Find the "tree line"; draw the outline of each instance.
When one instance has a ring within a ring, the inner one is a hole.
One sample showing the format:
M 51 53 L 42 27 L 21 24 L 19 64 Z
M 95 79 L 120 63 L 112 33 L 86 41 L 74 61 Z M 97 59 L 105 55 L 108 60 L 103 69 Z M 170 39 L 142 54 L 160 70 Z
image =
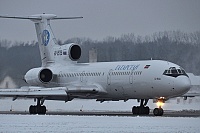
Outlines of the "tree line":
M 200 30 L 192 33 L 186 33 L 179 31 L 165 31 L 163 32 L 158 32 L 148 36 L 138 36 L 133 33 L 121 35 L 121 37 L 115 37 L 109 36 L 104 39 L 100 41 L 93 40 L 89 38 L 72 38 L 67 40 L 63 42 L 60 40 L 57 42 L 61 45 L 68 43 L 74 42 L 80 44 L 82 51 L 82 55 L 79 62 L 89 62 L 89 50 L 94 48 L 97 50 L 97 54 L 98 62 L 119 61 L 150 60 L 148 59 L 161 60 L 166 60 L 177 64 L 183 67 L 187 72 L 191 72 L 197 75 L 200 75 L 200 68 L 199 70 L 200 62 Z M 40 56 L 39 51 L 38 42 L 31 42 L 27 43 L 21 42 L 13 42 L 6 40 L 0 40 L 0 81 L 7 75 L 11 76 L 19 85 L 24 84 L 23 76 L 28 70 L 32 68 L 41 66 Z

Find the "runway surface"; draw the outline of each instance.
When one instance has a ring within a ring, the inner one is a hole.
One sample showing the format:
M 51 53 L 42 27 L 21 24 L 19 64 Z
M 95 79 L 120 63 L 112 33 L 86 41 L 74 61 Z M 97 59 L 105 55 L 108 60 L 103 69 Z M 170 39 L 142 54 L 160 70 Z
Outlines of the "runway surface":
M 82 116 L 126 116 L 133 117 L 138 115 L 134 115 L 130 112 L 126 111 L 47 111 L 46 115 L 65 115 Z M 164 113 L 165 114 L 161 117 L 200 117 L 200 110 L 187 110 L 177 111 L 169 110 L 165 110 Z M 29 112 L 17 111 L 0 111 L 0 114 L 14 114 L 29 115 Z M 151 110 L 150 113 L 148 116 L 150 117 L 154 116 Z
M 32 115 L 22 114 L 18 115 L 14 114 L 0 114 L 1 121 L 0 128 L 0 133 L 28 133 L 26 132 L 33 133 L 38 133 L 42 132 L 49 133 L 89 133 L 106 133 L 110 132 L 115 133 L 146 133 L 172 133 L 176 132 L 179 133 L 186 132 L 199 133 L 200 129 L 199 122 L 200 124 L 200 117 L 170 117 L 138 116 L 131 117 L 123 116 L 103 116 L 103 112 L 101 116 L 95 116 L 90 112 L 88 117 L 88 114 L 84 113 L 85 115 L 79 113 L 73 112 L 75 113 L 64 113 L 67 115 Z M 106 113 L 106 115 L 113 114 L 111 113 Z M 117 113 L 112 115 L 118 115 Z M 93 113 L 97 115 L 98 113 Z M 122 114 L 124 113 L 119 113 Z

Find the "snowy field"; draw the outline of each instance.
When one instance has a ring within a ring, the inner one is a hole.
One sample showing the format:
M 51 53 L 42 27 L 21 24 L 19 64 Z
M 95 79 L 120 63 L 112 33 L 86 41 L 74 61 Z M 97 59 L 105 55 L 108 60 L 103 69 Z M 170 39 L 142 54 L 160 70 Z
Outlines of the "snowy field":
M 30 133 L 44 132 L 51 133 L 49 132 L 56 133 L 54 132 L 61 133 L 96 133 L 121 132 L 125 133 L 140 132 L 161 132 L 165 133 L 180 132 L 200 132 L 200 117 L 196 118 L 182 117 L 139 117 L 121 117 L 115 116 L 111 117 L 107 116 L 68 116 L 34 115 L 0 115 L 0 132 L 5 133 L 3 132 L 10 133 L 16 133 L 20 132 L 25 133 L 29 132 Z

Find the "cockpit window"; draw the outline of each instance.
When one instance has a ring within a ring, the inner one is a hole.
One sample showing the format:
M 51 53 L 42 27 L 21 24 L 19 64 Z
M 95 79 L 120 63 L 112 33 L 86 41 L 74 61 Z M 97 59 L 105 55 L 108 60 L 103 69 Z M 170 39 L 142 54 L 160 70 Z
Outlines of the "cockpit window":
M 183 72 L 179 69 L 177 69 L 178 73 L 181 74 Z
M 172 74 L 178 74 L 178 73 L 176 69 L 172 69 L 174 70 L 171 70 Z
M 175 78 L 181 75 L 184 75 L 188 77 L 188 76 L 184 70 L 182 68 L 176 69 L 176 67 L 170 67 L 169 69 L 164 71 L 163 75 L 175 77 Z

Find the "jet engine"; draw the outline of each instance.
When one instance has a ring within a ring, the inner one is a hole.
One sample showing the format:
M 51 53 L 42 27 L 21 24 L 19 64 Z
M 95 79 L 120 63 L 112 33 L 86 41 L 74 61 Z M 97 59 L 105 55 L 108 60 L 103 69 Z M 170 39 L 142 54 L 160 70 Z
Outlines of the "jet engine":
M 54 56 L 55 62 L 62 63 L 62 60 L 64 61 L 63 63 L 65 63 L 67 61 L 71 62 L 72 61 L 78 61 L 80 59 L 81 55 L 81 48 L 78 44 L 72 43 L 68 44 L 67 44 L 57 47 L 54 48 Z
M 72 61 L 76 61 L 80 59 L 81 55 L 81 50 L 80 46 L 76 44 L 72 44 L 69 48 L 68 54 L 69 52 L 69 57 Z
M 53 72 L 48 68 L 43 68 L 39 67 L 41 68 L 34 68 L 28 71 L 25 76 L 25 81 L 30 85 L 36 86 L 44 84 L 47 84 L 52 81 L 53 77 Z

